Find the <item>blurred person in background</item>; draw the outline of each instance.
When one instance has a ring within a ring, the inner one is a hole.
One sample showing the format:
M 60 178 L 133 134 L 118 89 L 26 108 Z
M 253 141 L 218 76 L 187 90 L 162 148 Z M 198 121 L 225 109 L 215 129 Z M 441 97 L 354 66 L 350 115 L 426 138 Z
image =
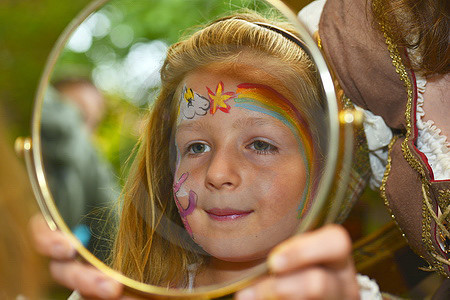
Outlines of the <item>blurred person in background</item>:
M 67 78 L 55 82 L 53 85 L 64 99 L 75 104 L 78 108 L 88 129 L 88 131 L 93 133 L 104 116 L 105 112 L 105 100 L 102 94 L 91 81 L 83 78 Z
M 108 255 L 108 240 L 99 238 L 106 229 L 102 220 L 109 217 L 108 212 L 118 195 L 118 186 L 111 166 L 94 145 L 92 138 L 92 134 L 102 118 L 104 110 L 104 99 L 102 95 L 91 82 L 85 79 L 67 79 L 56 83 L 55 88 L 49 87 L 46 93 L 42 110 L 41 133 L 43 162 L 52 196 L 63 218 L 69 227 L 84 245 L 101 259 L 105 259 Z

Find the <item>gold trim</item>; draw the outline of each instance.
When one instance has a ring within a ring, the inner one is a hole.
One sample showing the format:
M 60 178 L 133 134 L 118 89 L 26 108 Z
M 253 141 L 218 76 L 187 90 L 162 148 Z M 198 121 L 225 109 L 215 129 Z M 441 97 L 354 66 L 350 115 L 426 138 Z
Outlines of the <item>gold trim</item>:
M 437 226 L 437 231 L 439 232 L 439 236 L 441 239 L 442 244 L 443 242 L 444 249 L 443 249 L 445 253 L 449 253 L 449 249 L 448 248 L 447 243 L 450 239 L 450 234 L 448 229 L 446 228 L 445 221 L 450 212 L 450 207 L 447 207 L 447 208 L 444 212 L 439 215 L 439 212 L 438 214 L 434 213 L 431 201 L 428 196 L 425 188 L 423 184 L 422 186 L 422 190 L 423 196 L 425 200 L 424 202 L 426 206 L 426 207 L 429 211 L 432 218 L 435 222 Z M 450 265 L 450 260 L 445 260 L 447 259 L 442 260 L 438 258 L 437 259 L 445 264 Z
M 386 194 L 386 189 L 385 191 L 387 181 L 390 174 L 391 168 L 391 163 L 392 159 L 391 158 L 391 154 L 392 148 L 396 141 L 398 140 L 399 136 L 394 136 L 391 140 L 388 146 L 388 157 L 386 167 L 380 188 L 380 194 L 385 204 L 388 208 L 390 210 L 389 203 Z M 391 210 L 390 212 L 392 217 L 394 217 Z
M 390 174 L 391 168 L 391 160 L 392 162 L 391 154 L 392 148 L 396 141 L 398 140 L 399 136 L 395 135 L 391 140 L 388 146 L 388 157 L 385 171 L 380 188 L 380 195 L 384 202 L 384 203 L 388 210 L 393 220 L 402 234 L 402 235 L 408 243 L 409 245 L 409 242 L 401 227 L 399 225 L 390 207 L 390 206 L 387 195 L 386 194 L 386 186 L 388 178 Z
M 442 209 L 444 210 L 450 206 L 450 189 L 442 189 L 438 191 L 439 196 L 438 197 L 438 203 L 441 208 Z
M 323 50 L 322 43 L 322 41 L 320 37 L 319 31 L 315 31 L 313 35 L 314 40 L 316 41 L 317 45 L 320 50 Z
M 399 75 L 399 79 L 403 82 L 407 92 L 407 103 L 405 112 L 406 130 L 405 138 L 401 146 L 402 152 L 405 159 L 412 168 L 421 175 L 422 187 L 424 191 L 424 195 L 429 195 L 430 183 L 426 176 L 426 173 L 423 166 L 413 154 L 408 144 L 412 133 L 412 124 L 411 120 L 413 101 L 413 86 L 407 72 L 396 44 L 393 41 L 389 34 L 392 30 L 382 19 L 379 24 L 383 33 L 388 50 L 397 74 Z M 423 203 L 422 216 L 423 214 L 422 235 L 422 240 L 426 248 L 430 255 L 434 259 L 433 263 L 439 272 L 443 275 L 447 277 L 449 276 L 444 270 L 442 263 L 443 259 L 434 246 L 431 239 L 431 212 L 426 203 L 428 198 L 424 198 Z M 379 0 L 373 0 L 372 5 L 373 11 L 382 17 L 382 7 L 379 2 Z M 385 190 L 384 192 L 384 197 L 386 197 Z M 386 188 L 384 184 L 383 189 Z
M 450 254 L 450 236 L 449 232 L 450 224 L 450 189 L 444 189 L 438 191 L 439 194 L 438 199 L 438 203 L 440 207 L 442 213 L 438 220 L 440 229 L 439 236 L 444 246 L 444 249 L 447 254 Z

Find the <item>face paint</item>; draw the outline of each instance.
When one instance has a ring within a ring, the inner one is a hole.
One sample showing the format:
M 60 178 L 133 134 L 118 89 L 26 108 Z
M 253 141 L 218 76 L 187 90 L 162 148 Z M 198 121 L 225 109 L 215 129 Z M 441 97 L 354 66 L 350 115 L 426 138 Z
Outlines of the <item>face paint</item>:
M 305 213 L 312 200 L 310 196 L 310 186 L 312 186 L 312 178 L 310 175 L 314 170 L 313 157 L 314 159 L 312 138 L 305 120 L 301 113 L 289 100 L 272 88 L 266 85 L 249 83 L 238 84 L 236 92 L 223 92 L 224 88 L 224 84 L 221 80 L 216 87 L 215 94 L 207 87 L 209 100 L 194 91 L 190 88 L 184 87 L 181 97 L 180 105 L 181 119 L 193 119 L 196 115 L 201 116 L 205 116 L 209 107 L 210 114 L 214 114 L 218 109 L 228 114 L 231 107 L 226 102 L 233 99 L 236 107 L 238 107 L 262 113 L 269 115 L 279 120 L 289 128 L 297 138 L 303 157 L 306 169 L 307 179 L 307 184 L 304 190 L 301 201 L 298 208 L 300 217 Z M 175 195 L 177 205 L 187 230 L 191 231 L 186 216 L 190 214 L 195 208 L 197 195 L 191 190 L 189 193 L 189 204 L 187 209 L 183 209 Z M 179 179 L 180 185 L 187 179 L 187 172 Z M 208 101 L 207 105 L 204 101 Z
M 209 72 L 198 70 L 187 74 L 175 97 L 176 104 L 188 106 L 188 100 L 197 94 L 203 96 L 209 100 L 210 107 L 205 115 L 195 115 L 192 120 L 180 115 L 180 123 L 175 124 L 173 150 L 178 151 L 175 174 L 173 178 L 174 200 L 185 229 L 189 234 L 193 235 L 193 241 L 214 259 L 232 262 L 245 262 L 256 261 L 265 257 L 273 247 L 295 233 L 302 221 L 297 210 L 305 191 L 307 176 L 307 167 L 299 143 L 303 143 L 297 130 L 296 115 L 289 106 L 289 102 L 278 94 L 266 95 L 267 105 L 271 103 L 275 106 L 282 105 L 281 111 L 260 105 L 253 97 L 249 97 L 253 102 L 240 102 L 239 95 L 244 96 L 247 90 L 242 80 L 220 70 Z M 252 104 L 249 109 L 235 108 L 237 104 Z M 267 79 L 258 79 L 257 83 L 271 85 Z M 264 108 L 264 114 L 256 110 Z M 181 97 L 184 85 L 186 89 Z M 277 98 L 283 99 L 279 104 Z
M 177 182 L 174 177 L 173 192 L 174 200 L 180 215 L 182 221 L 184 225 L 186 230 L 191 237 L 194 238 L 192 230 L 188 222 L 187 217 L 195 210 L 197 203 L 197 196 L 195 192 L 191 190 L 189 192 L 188 204 L 187 208 L 183 208 L 177 196 L 184 196 L 187 194 L 183 191 L 185 195 L 178 195 L 184 183 L 187 179 L 190 173 L 183 173 Z M 177 156 L 175 176 L 178 172 L 180 162 L 180 158 L 181 154 L 178 146 L 175 142 L 175 144 L 177 151 Z
M 279 93 L 272 88 L 266 85 L 249 83 L 243 83 L 238 85 L 237 92 L 237 96 L 234 100 L 235 106 L 266 114 L 276 118 L 283 122 L 294 134 L 297 138 L 302 151 L 303 157 L 307 171 L 307 184 L 304 191 L 301 202 L 299 206 L 300 216 L 302 216 L 311 203 L 306 201 L 311 201 L 310 193 L 310 189 L 312 177 L 310 175 L 313 171 L 313 159 L 312 138 L 307 126 L 305 119 L 292 103 Z
M 207 87 L 209 99 L 210 99 L 210 114 L 214 114 L 217 110 L 218 109 L 226 113 L 228 113 L 230 109 L 230 104 L 229 106 L 226 102 L 234 98 L 235 98 L 236 94 L 233 92 L 223 92 L 224 86 L 222 81 L 220 81 L 216 88 L 216 92 L 214 93 Z
M 204 97 L 196 93 L 191 89 L 189 89 L 185 85 L 181 94 L 180 105 L 180 112 L 179 117 L 187 119 L 193 119 L 196 115 L 200 116 L 205 115 L 208 111 L 210 106 L 210 102 Z
M 187 231 L 192 238 L 193 235 L 192 230 L 188 222 L 187 217 L 188 216 L 195 210 L 197 201 L 197 196 L 195 192 L 191 190 L 189 192 L 188 204 L 187 208 L 183 208 L 177 196 L 177 194 L 180 190 L 183 183 L 185 182 L 189 175 L 188 173 L 183 173 L 180 178 L 175 184 L 174 182 L 173 189 L 174 199 L 178 209 L 180 216 L 185 227 Z

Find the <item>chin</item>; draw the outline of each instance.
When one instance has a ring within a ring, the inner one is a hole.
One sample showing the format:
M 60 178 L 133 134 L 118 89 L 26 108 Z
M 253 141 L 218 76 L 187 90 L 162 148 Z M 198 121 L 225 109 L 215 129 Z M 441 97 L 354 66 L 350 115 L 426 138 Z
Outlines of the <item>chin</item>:
M 265 259 L 273 247 L 266 248 L 263 250 L 259 250 L 262 248 L 250 247 L 247 244 L 245 248 L 240 246 L 231 245 L 225 242 L 223 245 L 201 245 L 205 251 L 216 259 L 227 262 L 250 262 Z

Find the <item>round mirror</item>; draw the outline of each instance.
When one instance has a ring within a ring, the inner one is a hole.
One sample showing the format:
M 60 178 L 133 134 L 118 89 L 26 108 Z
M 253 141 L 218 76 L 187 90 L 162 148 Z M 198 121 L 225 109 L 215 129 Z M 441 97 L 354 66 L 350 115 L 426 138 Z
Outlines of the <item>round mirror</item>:
M 33 158 L 35 168 L 30 172 L 41 207 L 50 226 L 67 232 L 84 259 L 136 292 L 164 296 L 189 297 L 216 297 L 231 293 L 266 271 L 265 259 L 272 248 L 291 236 L 335 219 L 342 206 L 340 200 L 345 189 L 346 167 L 352 147 L 340 135 L 339 110 L 330 74 L 316 44 L 292 13 L 280 1 L 210 0 L 112 0 L 95 2 L 77 17 L 63 34 L 51 54 L 37 95 L 33 123 Z M 343 124 L 352 124 L 353 118 L 344 118 Z M 336 164 L 342 156 L 345 163 Z

